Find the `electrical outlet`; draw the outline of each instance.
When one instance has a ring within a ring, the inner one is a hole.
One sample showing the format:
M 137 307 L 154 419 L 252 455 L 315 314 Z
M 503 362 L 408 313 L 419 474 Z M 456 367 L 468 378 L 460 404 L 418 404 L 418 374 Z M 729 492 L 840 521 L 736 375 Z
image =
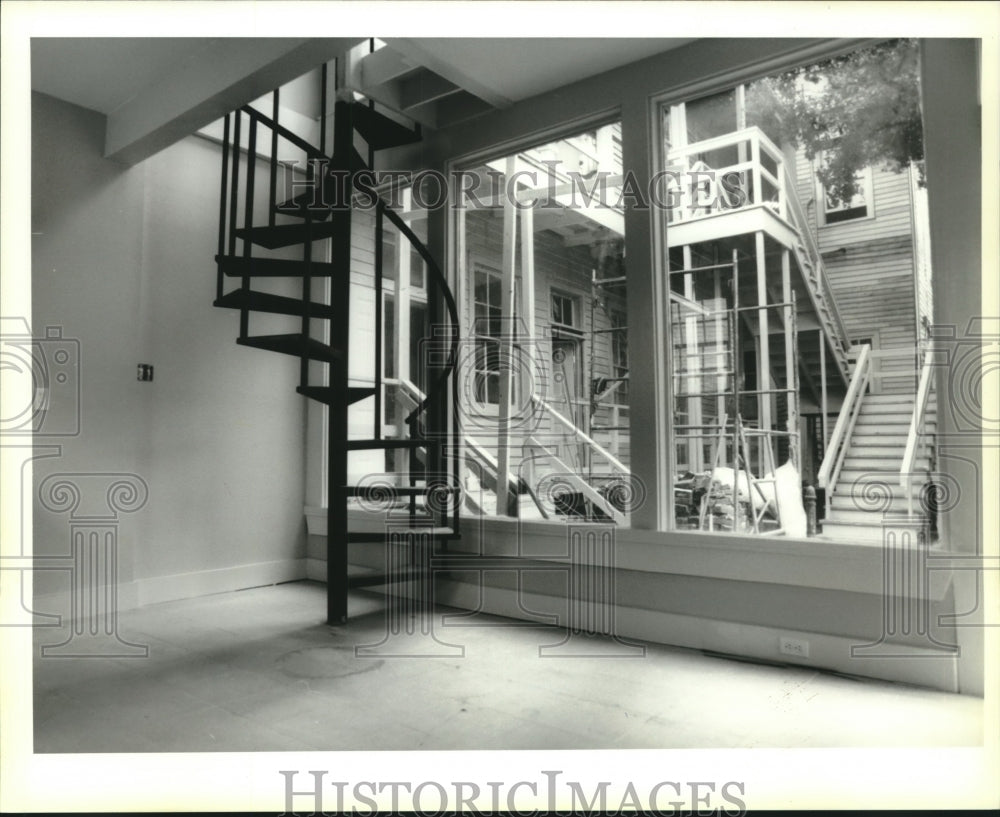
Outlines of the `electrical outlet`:
M 800 658 L 809 658 L 809 642 L 805 640 L 801 639 L 785 637 L 779 637 L 779 649 L 780 653 Z

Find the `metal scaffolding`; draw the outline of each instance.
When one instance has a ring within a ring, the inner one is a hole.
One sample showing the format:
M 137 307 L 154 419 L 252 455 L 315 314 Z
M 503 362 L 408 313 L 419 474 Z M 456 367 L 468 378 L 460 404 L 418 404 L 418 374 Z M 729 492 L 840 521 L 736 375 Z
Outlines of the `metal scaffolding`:
M 671 454 L 676 503 L 686 504 L 688 525 L 711 530 L 720 518 L 733 530 L 757 533 L 781 533 L 775 474 L 776 464 L 782 453 L 798 467 L 799 454 L 796 298 L 790 284 L 788 251 L 783 251 L 781 299 L 769 302 L 762 238 L 757 238 L 756 303 L 741 304 L 740 252 L 734 248 L 731 261 L 693 267 L 690 246 L 683 247 L 683 267 L 668 271 L 672 318 L 674 445 Z M 782 324 L 783 355 L 776 349 L 778 365 L 772 367 L 770 321 Z M 744 369 L 744 347 L 748 340 L 754 347 L 753 369 Z M 720 485 L 724 468 L 730 468 L 731 485 Z M 764 518 L 770 509 L 774 519 Z M 770 484 L 769 493 L 761 487 Z

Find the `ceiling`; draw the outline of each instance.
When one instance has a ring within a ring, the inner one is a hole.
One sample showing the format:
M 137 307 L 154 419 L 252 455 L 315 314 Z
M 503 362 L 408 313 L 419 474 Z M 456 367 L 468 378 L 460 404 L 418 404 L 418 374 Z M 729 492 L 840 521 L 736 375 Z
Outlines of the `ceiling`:
M 424 57 L 421 62 L 456 83 L 459 77 L 466 79 L 461 84 L 474 92 L 476 88 L 490 92 L 483 96 L 488 99 L 491 94 L 512 103 L 692 42 L 694 38 L 427 38 L 411 39 L 387 38 L 385 42 L 410 56 Z
M 473 93 L 476 88 L 512 103 L 687 43 L 690 39 L 668 38 L 409 38 L 405 40 L 386 38 L 387 42 L 409 49 L 408 53 L 444 76 L 468 78 Z M 31 52 L 31 89 L 108 115 L 158 83 L 164 76 L 183 67 L 185 62 L 206 54 L 221 41 L 217 38 L 33 38 Z M 248 51 L 253 49 L 255 40 L 246 39 Z
M 218 38 L 31 38 L 31 88 L 62 100 L 106 114 L 112 113 L 190 59 L 211 50 L 218 42 Z

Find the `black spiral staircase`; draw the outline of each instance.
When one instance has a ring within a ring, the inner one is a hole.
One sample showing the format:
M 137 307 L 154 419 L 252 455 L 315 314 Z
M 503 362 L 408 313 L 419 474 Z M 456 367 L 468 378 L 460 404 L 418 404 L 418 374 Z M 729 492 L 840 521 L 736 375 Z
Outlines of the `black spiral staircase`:
M 458 348 L 458 317 L 455 301 L 438 264 L 401 216 L 377 192 L 374 197 L 374 288 L 381 294 L 383 277 L 382 239 L 386 219 L 414 246 L 427 266 L 432 332 L 427 395 L 406 418 L 407 436 L 384 438 L 382 424 L 384 392 L 382 351 L 383 299 L 376 296 L 372 383 L 361 387 L 349 385 L 351 242 L 356 174 L 373 169 L 375 151 L 419 141 L 420 128 L 410 129 L 347 94 L 335 103 L 332 154 L 327 156 L 326 69 L 324 65 L 319 147 L 279 124 L 279 91 L 274 91 L 271 117 L 247 105 L 227 116 L 224 122 L 216 306 L 240 311 L 239 344 L 300 358 L 299 394 L 327 405 L 327 622 L 334 625 L 347 622 L 349 588 L 425 578 L 430 558 L 413 556 L 408 569 L 356 575 L 348 572 L 349 542 L 390 542 L 388 521 L 385 532 L 353 532 L 348 529 L 349 500 L 373 489 L 399 501 L 393 506 L 394 544 L 402 541 L 397 532 L 412 528 L 434 547 L 457 536 L 460 495 L 448 442 L 457 438 L 453 407 L 456 388 L 454 373 Z M 397 448 L 423 451 L 423 470 L 399 475 L 397 484 L 365 488 L 348 485 L 348 456 L 351 451 Z M 306 154 L 307 178 L 296 183 L 300 194 L 283 202 L 277 200 L 278 155 L 288 145 Z M 255 313 L 272 313 L 300 318 L 298 333 L 251 335 L 250 316 Z M 374 428 L 370 439 L 348 439 L 348 406 L 369 399 L 374 401 Z M 260 132 L 271 138 L 266 221 L 256 222 L 261 197 L 256 190 Z M 300 298 L 253 289 L 254 279 L 301 278 Z M 310 361 L 320 361 L 326 368 L 326 386 L 310 382 Z M 261 254 L 261 249 L 301 248 L 301 258 L 289 259 Z M 330 279 L 329 303 L 317 299 L 313 281 Z M 313 328 L 324 320 L 329 326 L 328 343 L 315 339 Z M 317 243 L 330 238 L 329 260 L 321 257 Z M 368 146 L 367 162 L 356 148 L 356 135 Z M 225 278 L 236 278 L 240 285 L 226 293 Z M 240 136 L 246 119 L 246 136 Z

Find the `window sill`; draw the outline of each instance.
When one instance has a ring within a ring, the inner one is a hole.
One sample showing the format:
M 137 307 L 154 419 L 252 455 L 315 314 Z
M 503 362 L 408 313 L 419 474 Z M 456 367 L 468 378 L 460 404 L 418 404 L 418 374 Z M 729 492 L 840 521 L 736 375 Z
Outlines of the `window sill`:
M 784 585 L 867 594 L 884 593 L 883 549 L 879 544 L 837 542 L 814 539 L 740 536 L 695 532 L 667 532 L 614 528 L 614 568 L 645 573 L 682 575 L 733 581 Z M 450 551 L 489 557 L 502 557 L 569 563 L 567 522 L 553 520 L 529 521 L 495 517 L 465 517 L 460 520 L 461 539 L 450 544 Z M 377 531 L 382 530 L 382 517 L 353 508 L 349 513 L 352 529 Z M 930 600 L 941 600 L 948 591 L 947 571 L 931 570 L 931 581 L 925 582 Z M 325 509 L 306 507 L 310 534 L 325 535 Z M 930 553 L 944 556 L 946 549 L 938 543 Z
M 881 593 L 883 589 L 883 553 L 880 545 L 843 543 L 813 539 L 740 536 L 694 532 L 663 532 L 615 528 L 615 568 L 634 571 L 775 584 L 863 593 Z M 565 523 L 560 521 L 524 522 L 518 525 L 515 519 L 464 519 L 461 525 L 462 539 L 454 547 L 488 556 L 515 556 L 567 562 Z M 935 598 L 944 594 L 943 582 L 932 582 Z
M 876 215 L 873 213 L 867 215 L 830 223 L 823 222 L 817 226 L 822 230 L 831 229 L 874 220 Z

